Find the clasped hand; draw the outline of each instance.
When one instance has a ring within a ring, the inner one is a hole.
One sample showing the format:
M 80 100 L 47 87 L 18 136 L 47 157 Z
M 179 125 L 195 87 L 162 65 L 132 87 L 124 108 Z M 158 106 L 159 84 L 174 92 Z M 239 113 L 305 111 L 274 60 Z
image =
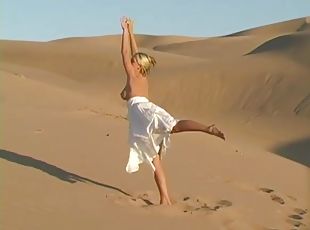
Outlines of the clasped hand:
M 125 16 L 124 15 L 121 19 L 121 26 L 123 30 L 127 30 L 131 32 L 133 31 L 133 21 L 129 18 Z

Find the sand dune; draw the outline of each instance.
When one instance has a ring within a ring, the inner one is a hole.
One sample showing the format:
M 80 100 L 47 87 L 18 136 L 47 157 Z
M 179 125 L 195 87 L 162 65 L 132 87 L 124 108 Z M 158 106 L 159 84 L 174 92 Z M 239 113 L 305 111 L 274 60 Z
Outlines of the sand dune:
M 247 30 L 221 37 L 207 38 L 137 35 L 138 44 L 159 61 L 150 78 L 150 98 L 179 118 L 192 118 L 209 124 L 214 123 L 224 130 L 227 137 L 226 143 L 201 133 L 185 133 L 172 136 L 172 144 L 164 161 L 174 202 L 171 208 L 158 206 L 158 197 L 151 170 L 144 164 L 138 174 L 128 175 L 124 170 L 128 155 L 127 136 L 126 103 L 120 100 L 119 93 L 125 83 L 125 79 L 120 57 L 120 35 L 79 38 L 66 38 L 46 42 L 0 41 L 1 111 L 2 138 L 0 148 L 0 167 L 4 177 L 0 180 L 1 196 L 1 217 L 0 226 L 4 229 L 143 229 L 202 229 L 309 229 L 310 177 L 310 80 L 309 17 Z
M 154 47 L 155 50 L 173 53 L 194 57 L 209 59 L 222 58 L 230 58 L 233 56 L 239 56 L 245 53 L 258 43 L 255 39 L 248 37 L 223 37 L 221 38 L 212 38 L 204 39 L 196 41 L 192 41 L 181 43 L 177 43 L 165 45 L 161 45 Z
M 304 18 L 294 19 L 293 20 L 282 22 L 277 23 L 261 27 L 259 27 L 234 33 L 227 36 L 237 36 L 252 35 L 252 34 L 256 36 L 258 35 L 260 36 L 267 37 L 281 34 L 285 34 L 304 30 L 308 27 L 309 23 L 309 17 Z
M 309 55 L 310 51 L 310 33 L 306 32 L 302 33 L 300 33 L 285 35 L 280 36 L 267 41 L 262 44 L 247 54 L 257 54 L 265 52 L 272 52 L 277 54 L 284 55 L 294 60 L 298 63 L 305 65 L 305 67 L 309 67 L 310 65 Z

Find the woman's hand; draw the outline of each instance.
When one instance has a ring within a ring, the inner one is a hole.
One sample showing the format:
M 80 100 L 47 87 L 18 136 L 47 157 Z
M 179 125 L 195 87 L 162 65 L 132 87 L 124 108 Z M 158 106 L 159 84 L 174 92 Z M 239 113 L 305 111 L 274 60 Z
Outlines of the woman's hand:
M 123 16 L 121 19 L 121 26 L 123 30 L 128 30 L 128 26 L 129 22 L 128 24 L 129 19 L 127 17 Z
M 132 19 L 128 18 L 127 20 L 128 28 L 129 32 L 132 33 L 133 33 L 133 29 L 134 21 Z

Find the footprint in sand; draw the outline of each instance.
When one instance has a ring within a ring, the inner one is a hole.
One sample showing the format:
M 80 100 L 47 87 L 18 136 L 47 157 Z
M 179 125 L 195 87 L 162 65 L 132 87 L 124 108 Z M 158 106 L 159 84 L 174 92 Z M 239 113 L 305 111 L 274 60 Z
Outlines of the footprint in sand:
M 228 200 L 221 200 L 217 201 L 214 205 L 210 205 L 201 198 L 193 198 L 189 196 L 185 196 L 185 197 L 178 201 L 177 200 L 173 202 L 172 208 L 184 213 L 191 214 L 210 214 L 223 208 L 232 206 L 232 202 Z M 110 200 L 116 204 L 121 205 L 129 205 L 137 207 L 151 209 L 155 209 L 161 207 L 157 203 L 153 203 L 151 199 L 156 199 L 152 193 L 142 193 L 140 194 L 131 195 L 125 196 L 127 195 L 111 194 L 106 194 L 105 198 Z
M 265 188 L 260 188 L 259 190 L 266 193 L 270 193 L 274 191 L 273 189 Z
M 221 208 L 228 207 L 232 206 L 232 202 L 227 200 L 221 200 L 217 202 L 217 205 L 213 208 L 216 210 L 220 209 Z
M 150 201 L 149 195 L 146 193 L 142 193 L 144 194 L 140 194 L 136 196 L 137 197 L 132 199 L 134 199 L 143 201 L 145 205 L 143 206 L 147 206 L 154 205 L 154 203 Z
M 295 208 L 294 211 L 296 213 L 299 215 L 305 215 L 306 214 L 308 210 L 306 209 Z
M 284 199 L 274 194 L 271 194 L 271 199 L 276 202 L 282 205 L 285 204 L 285 201 L 283 200 Z
M 297 228 L 306 226 L 305 224 L 300 221 L 303 220 L 303 216 L 301 215 L 305 215 L 307 213 L 307 209 L 294 208 L 296 209 L 292 210 L 297 214 L 292 214 L 288 216 L 287 222 L 291 224 L 292 226 Z M 279 196 L 275 194 L 274 195 L 274 190 L 269 188 L 260 188 L 259 191 L 270 194 L 271 199 L 276 202 L 282 205 L 286 203 L 285 202 L 284 199 Z M 297 200 L 297 199 L 291 196 L 287 196 L 291 199 L 295 201 Z
M 294 214 L 292 215 L 287 216 L 292 219 L 299 220 L 303 219 L 303 217 L 299 215 Z
M 288 218 L 287 222 L 295 227 L 305 226 L 306 225 L 301 222 L 297 220 L 289 219 Z
M 43 133 L 43 129 L 36 129 L 34 132 L 38 134 Z
M 206 203 L 208 202 L 205 202 L 198 198 L 194 199 L 192 199 L 188 196 L 187 196 L 183 198 L 183 203 L 185 200 L 186 204 L 186 209 L 182 212 L 188 212 L 192 214 L 193 211 L 216 211 L 219 209 L 232 206 L 232 202 L 227 200 L 221 200 L 217 202 L 215 206 L 211 206 Z
M 109 199 L 115 203 L 121 205 L 127 205 L 129 204 L 135 206 L 142 207 L 146 207 L 152 205 L 154 205 L 154 203 L 150 201 L 147 194 L 139 195 L 135 196 L 131 195 L 122 195 L 110 194 L 106 194 L 106 199 Z
M 188 213 L 192 214 L 194 211 L 198 211 L 203 208 L 208 207 L 206 204 L 207 203 L 202 202 L 199 198 L 192 198 L 188 196 L 186 196 L 179 202 L 175 202 L 178 203 L 182 206 L 183 210 L 184 213 Z
M 263 191 L 262 192 L 270 194 L 271 200 L 276 202 L 282 205 L 286 203 L 285 202 L 284 199 L 277 195 L 273 193 L 274 191 L 273 189 L 267 188 L 259 188 L 259 191 Z
M 293 214 L 288 216 L 287 222 L 291 224 L 295 227 L 297 227 L 297 228 L 302 226 L 305 227 L 306 225 L 300 221 L 304 219 L 303 216 L 304 215 L 307 213 L 307 209 L 305 209 L 295 208 L 294 211 L 294 212 L 298 214 Z

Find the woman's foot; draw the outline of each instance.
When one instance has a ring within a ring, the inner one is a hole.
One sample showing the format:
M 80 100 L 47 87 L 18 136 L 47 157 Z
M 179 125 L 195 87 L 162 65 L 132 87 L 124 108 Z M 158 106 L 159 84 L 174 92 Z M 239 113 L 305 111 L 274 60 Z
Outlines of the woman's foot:
M 169 198 L 161 198 L 160 203 L 160 205 L 168 205 L 168 206 L 172 205 L 172 203 Z
M 225 136 L 224 136 L 223 132 L 222 132 L 217 128 L 216 128 L 214 124 L 212 125 L 207 127 L 206 133 L 216 136 L 224 140 L 225 140 Z

